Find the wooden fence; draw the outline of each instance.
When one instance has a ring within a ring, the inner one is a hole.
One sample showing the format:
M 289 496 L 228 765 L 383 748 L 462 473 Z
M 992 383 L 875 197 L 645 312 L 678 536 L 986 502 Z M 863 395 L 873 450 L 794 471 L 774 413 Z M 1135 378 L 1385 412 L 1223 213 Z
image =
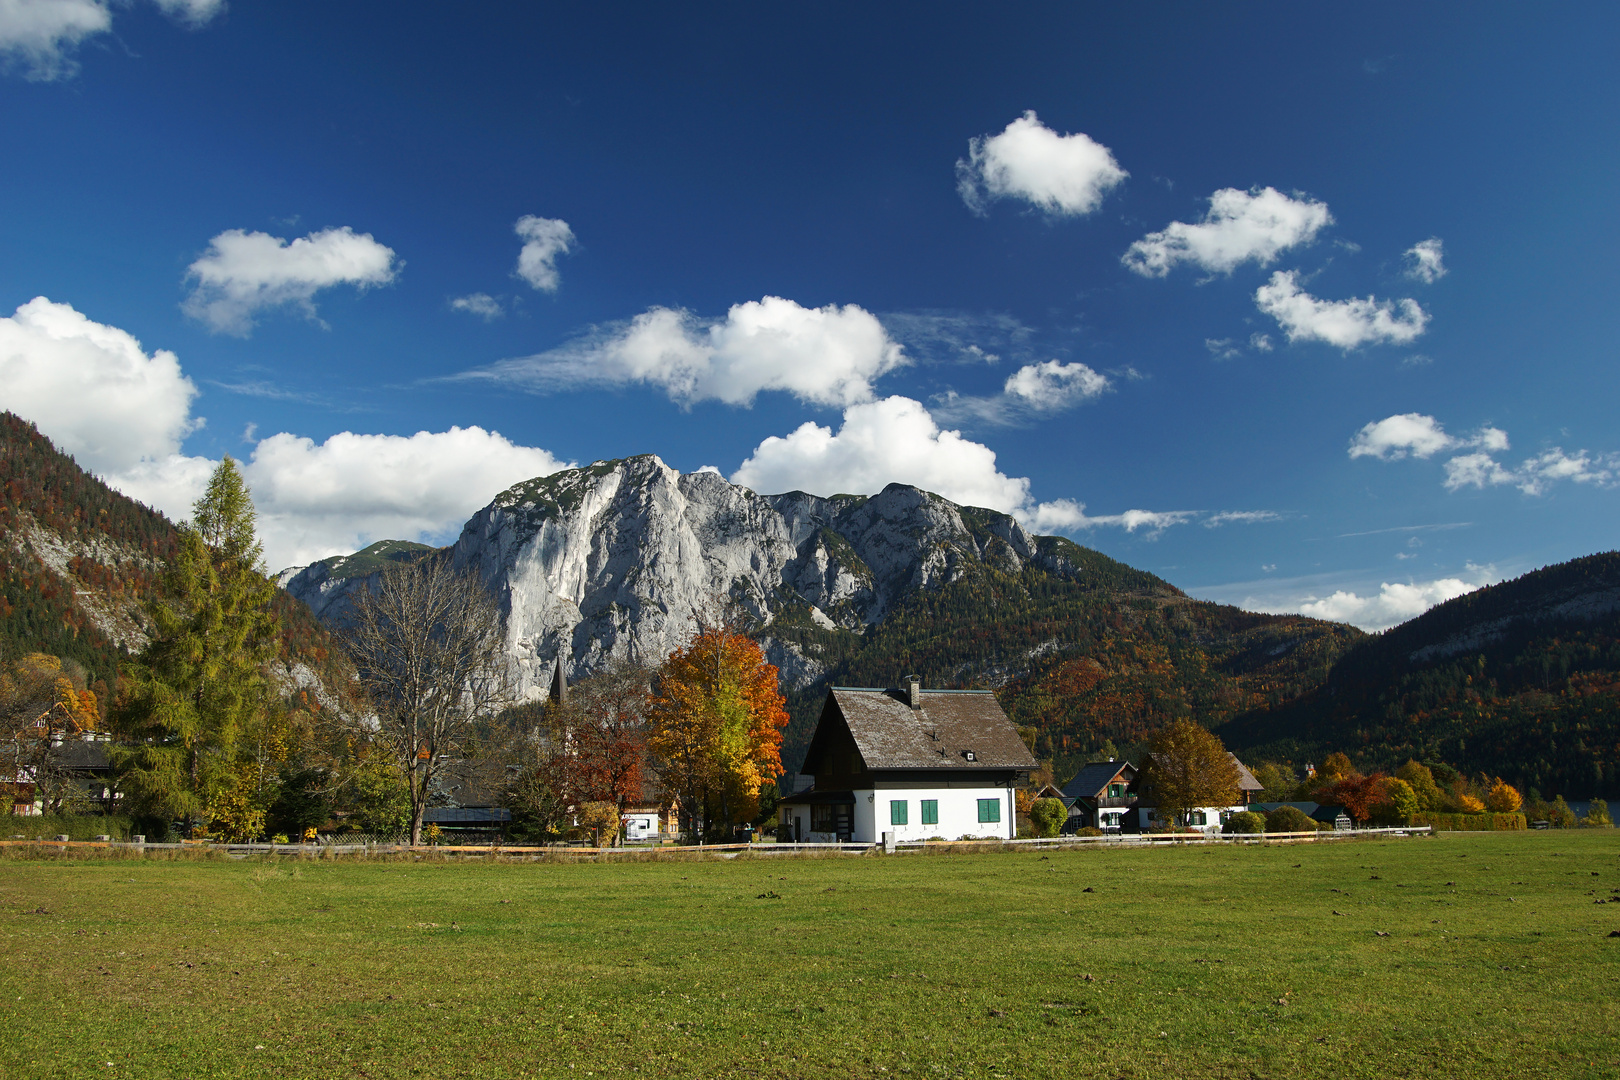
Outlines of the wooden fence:
M 503 861 L 696 858 L 779 857 L 818 855 L 916 854 L 931 849 L 955 851 L 1078 849 L 1088 847 L 1145 847 L 1235 844 L 1294 844 L 1377 837 L 1396 838 L 1431 835 L 1429 826 L 1412 827 L 1245 834 L 1112 834 L 1090 837 L 1069 836 L 1013 840 L 901 841 L 890 843 L 780 843 L 766 842 L 686 846 L 633 844 L 619 847 L 472 845 L 438 845 L 309 843 L 305 844 L 184 842 L 180 843 L 143 843 L 110 841 L 20 840 L 0 841 L 0 847 L 26 847 L 56 849 L 99 849 L 131 854 L 170 852 L 217 853 L 236 858 L 258 857 L 317 858 L 413 855 L 418 858 L 478 856 Z

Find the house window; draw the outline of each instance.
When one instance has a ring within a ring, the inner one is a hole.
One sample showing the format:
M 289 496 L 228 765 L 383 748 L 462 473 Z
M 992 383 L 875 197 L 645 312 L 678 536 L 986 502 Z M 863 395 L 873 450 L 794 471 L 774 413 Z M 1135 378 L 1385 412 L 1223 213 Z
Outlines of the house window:
M 1101 815 L 1101 822 L 1104 828 L 1118 828 L 1120 823 L 1121 813 L 1114 812 Z
M 1109 783 L 1107 790 L 1107 797 L 1112 798 L 1124 797 L 1126 792 L 1126 785 L 1123 783 Z
M 908 825 L 908 803 L 904 800 L 890 800 L 890 825 Z
M 920 806 L 921 810 L 920 822 L 925 825 L 938 825 L 938 800 L 921 800 Z
M 999 798 L 977 800 L 978 812 L 978 820 L 980 824 L 993 823 L 999 823 L 1001 819 L 1000 813 L 1001 803 Z
M 838 831 L 839 807 L 833 804 L 813 804 L 811 808 L 811 823 L 812 831 L 819 833 L 829 833 Z
M 1196 826 L 1204 826 L 1206 823 L 1206 811 L 1198 810 L 1190 812 L 1190 824 Z

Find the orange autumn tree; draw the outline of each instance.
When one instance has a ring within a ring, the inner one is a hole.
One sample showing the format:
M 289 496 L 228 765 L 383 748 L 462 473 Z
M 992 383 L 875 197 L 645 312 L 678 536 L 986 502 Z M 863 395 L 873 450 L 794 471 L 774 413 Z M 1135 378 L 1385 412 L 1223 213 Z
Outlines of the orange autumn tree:
M 664 786 L 678 796 L 689 834 L 701 838 L 712 828 L 750 819 L 758 812 L 760 789 L 781 771 L 780 743 L 788 717 L 778 685 L 778 668 L 766 662 L 757 642 L 726 627 L 705 628 L 686 646 L 670 655 L 660 670 L 651 704 L 649 749 L 660 762 Z

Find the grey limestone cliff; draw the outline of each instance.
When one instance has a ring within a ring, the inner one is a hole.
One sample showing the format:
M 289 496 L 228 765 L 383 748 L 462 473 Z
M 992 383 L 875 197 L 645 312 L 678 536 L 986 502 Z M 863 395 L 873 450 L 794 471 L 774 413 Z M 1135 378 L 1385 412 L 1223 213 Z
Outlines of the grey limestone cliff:
M 503 605 L 509 656 L 525 697 L 546 693 L 558 655 L 566 657 L 573 678 L 586 675 L 610 655 L 626 655 L 654 663 L 685 642 L 696 626 L 733 605 L 765 625 L 767 652 L 791 685 L 807 685 L 821 675 L 820 665 L 787 643 L 769 639 L 770 623 L 787 614 L 860 634 L 910 591 L 952 581 L 980 561 L 1011 571 L 1033 560 L 1060 574 L 1068 571 L 1008 515 L 961 506 L 910 486 L 891 485 L 875 496 L 760 495 L 708 471 L 682 475 L 651 454 L 564 471 L 514 485 L 473 516 L 447 554 L 456 569 L 475 572 Z M 427 548 L 376 545 L 359 554 L 282 572 L 281 583 L 329 622 L 341 622 L 354 589 L 371 580 L 392 560 L 424 556 Z

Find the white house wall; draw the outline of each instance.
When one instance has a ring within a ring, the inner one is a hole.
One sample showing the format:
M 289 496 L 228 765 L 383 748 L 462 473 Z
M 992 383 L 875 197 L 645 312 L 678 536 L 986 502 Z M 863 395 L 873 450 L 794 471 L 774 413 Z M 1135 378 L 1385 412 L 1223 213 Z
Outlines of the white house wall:
M 897 841 L 923 840 L 936 837 L 951 840 L 967 835 L 978 837 L 1012 839 L 1016 833 L 1016 810 L 1013 789 L 1003 787 L 953 788 L 884 788 L 856 792 L 857 827 L 855 837 L 858 842 L 878 842 L 884 832 L 894 831 Z M 978 799 L 998 800 L 1001 820 L 995 823 L 980 823 L 978 819 Z M 906 800 L 908 824 L 890 825 L 890 800 Z M 939 809 L 939 823 L 924 825 L 921 821 L 921 801 L 937 800 Z M 863 820 L 870 832 L 860 831 Z
M 851 841 L 857 843 L 878 843 L 884 832 L 894 831 L 897 841 L 917 841 L 935 838 L 954 840 L 963 836 L 1010 839 L 1016 836 L 1016 807 L 1013 788 L 1004 787 L 928 787 L 863 789 L 854 792 Z M 801 821 L 800 835 L 806 843 L 834 843 L 839 839 L 833 832 L 810 832 L 811 806 L 803 804 L 791 804 L 782 808 L 780 820 L 784 829 L 783 838 L 792 838 L 795 818 Z M 1000 822 L 982 823 L 977 819 L 979 799 L 995 799 L 1000 809 Z M 907 825 L 890 824 L 890 803 L 893 799 L 907 802 Z M 938 802 L 938 823 L 924 825 L 921 821 L 921 802 L 930 799 Z

